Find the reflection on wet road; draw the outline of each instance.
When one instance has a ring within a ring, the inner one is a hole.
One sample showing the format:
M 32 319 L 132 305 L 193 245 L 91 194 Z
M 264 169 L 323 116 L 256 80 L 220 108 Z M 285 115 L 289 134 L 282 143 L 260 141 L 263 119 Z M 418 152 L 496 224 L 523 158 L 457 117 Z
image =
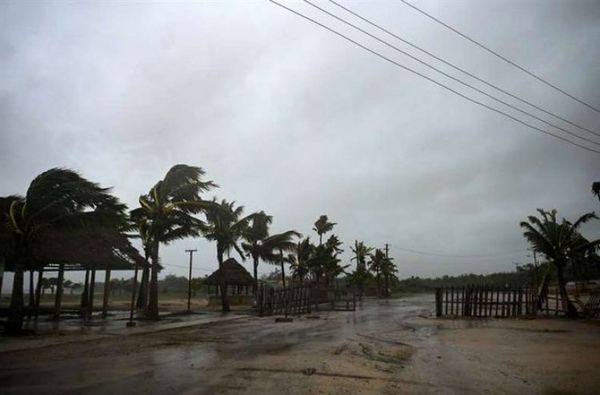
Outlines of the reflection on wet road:
M 408 329 L 403 325 L 407 318 L 430 314 L 434 302 L 429 296 L 381 301 L 368 300 L 360 304 L 355 312 L 313 312 L 318 318 L 296 317 L 293 323 L 275 323 L 273 318 L 245 317 L 235 320 L 136 336 L 116 336 L 91 342 L 61 345 L 34 350 L 0 354 L 3 367 L 0 371 L 0 379 L 8 393 L 122 393 L 125 388 L 134 393 L 214 393 L 215 389 L 236 392 L 252 383 L 252 369 L 297 369 L 301 373 L 303 366 L 316 365 L 309 372 L 328 374 L 327 365 L 329 349 L 334 348 L 332 355 L 339 356 L 343 351 L 348 339 L 363 339 L 361 352 L 369 353 L 369 336 L 377 339 L 387 332 Z M 267 391 L 271 388 L 265 383 Z M 261 378 L 270 381 L 269 377 Z

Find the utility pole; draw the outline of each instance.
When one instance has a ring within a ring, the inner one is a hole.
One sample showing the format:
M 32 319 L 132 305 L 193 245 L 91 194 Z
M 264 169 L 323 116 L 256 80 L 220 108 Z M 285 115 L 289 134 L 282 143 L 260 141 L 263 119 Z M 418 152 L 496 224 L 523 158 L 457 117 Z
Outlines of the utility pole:
M 385 282 L 385 290 L 384 294 L 386 298 L 389 297 L 389 277 L 390 273 L 389 272 L 390 268 L 389 261 L 389 245 L 387 242 L 385 245 L 385 250 L 386 264 L 387 266 L 385 274 L 384 272 Z
M 189 270 L 188 291 L 188 298 L 187 309 L 188 313 L 191 313 L 191 298 L 192 278 L 192 265 L 193 253 L 197 251 L 196 249 L 188 249 L 190 250 L 185 250 L 185 252 L 188 252 L 190 256 L 189 266 Z

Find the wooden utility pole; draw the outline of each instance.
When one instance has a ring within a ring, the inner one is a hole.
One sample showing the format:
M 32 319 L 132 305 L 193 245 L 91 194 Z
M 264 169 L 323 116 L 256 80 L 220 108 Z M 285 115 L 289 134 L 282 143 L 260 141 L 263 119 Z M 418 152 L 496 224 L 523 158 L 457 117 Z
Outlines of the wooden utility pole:
M 196 249 L 188 249 L 190 250 L 185 250 L 185 252 L 188 252 L 190 256 L 189 266 L 189 270 L 188 291 L 188 298 L 187 309 L 188 313 L 191 313 L 191 299 L 192 279 L 192 267 L 193 253 L 197 251 Z
M 389 261 L 389 245 L 387 242 L 385 245 L 385 251 L 386 263 L 388 266 L 386 272 L 384 273 L 385 285 L 385 290 L 384 294 L 386 298 L 389 297 L 389 272 L 390 268 Z

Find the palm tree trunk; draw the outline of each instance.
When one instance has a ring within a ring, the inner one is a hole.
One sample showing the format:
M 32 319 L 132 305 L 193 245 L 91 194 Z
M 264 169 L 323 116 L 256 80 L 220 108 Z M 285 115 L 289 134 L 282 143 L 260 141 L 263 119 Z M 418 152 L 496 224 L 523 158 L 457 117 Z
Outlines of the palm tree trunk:
M 5 327 L 6 333 L 10 335 L 16 335 L 21 333 L 23 322 L 23 314 L 24 304 L 23 291 L 24 269 L 23 263 L 17 261 L 15 268 L 11 298 L 8 318 Z
M 145 314 L 147 318 L 156 320 L 159 319 L 158 298 L 158 276 L 159 264 L 158 260 L 159 244 L 155 241 L 151 254 L 152 263 L 150 275 L 149 294 L 149 298 L 148 303 Z
M 230 312 L 230 307 L 227 295 L 227 285 L 225 275 L 225 271 L 223 265 L 223 253 L 222 249 L 218 246 L 217 249 L 218 249 L 217 253 L 218 257 L 219 269 L 219 284 L 221 293 L 222 305 L 222 312 Z
M 30 269 L 29 278 L 29 301 L 28 305 L 29 309 L 33 309 L 35 305 L 34 288 L 34 271 Z
M 142 310 L 146 308 L 148 303 L 148 290 L 149 282 L 150 270 L 148 266 L 143 268 L 141 280 L 139 287 L 139 291 L 136 304 L 136 308 Z M 145 261 L 148 263 L 148 260 Z
M 257 295 L 258 285 L 258 269 L 259 261 L 257 256 L 253 256 L 253 260 L 254 278 L 254 282 L 253 291 L 255 296 Z
M 285 269 L 283 259 L 281 262 L 281 271 L 282 281 L 283 289 L 286 289 Z
M 565 311 L 567 317 L 578 317 L 578 313 L 575 307 L 568 297 L 568 292 L 567 294 L 565 283 L 563 271 L 564 265 L 558 262 L 555 262 L 557 270 L 557 274 L 559 286 L 559 290 L 563 304 L 563 308 Z
M 60 264 L 59 267 L 58 278 L 57 283 L 57 287 L 55 299 L 54 314 L 54 319 L 59 319 L 60 315 L 60 311 L 62 300 L 63 291 L 64 269 L 64 264 Z
M 377 293 L 377 297 L 380 298 L 381 298 L 382 295 L 381 290 L 381 285 L 380 272 L 378 267 L 376 270 L 376 277 Z
M 385 289 L 384 294 L 387 299 L 390 296 L 389 291 L 389 274 L 387 271 L 384 275 L 384 279 Z

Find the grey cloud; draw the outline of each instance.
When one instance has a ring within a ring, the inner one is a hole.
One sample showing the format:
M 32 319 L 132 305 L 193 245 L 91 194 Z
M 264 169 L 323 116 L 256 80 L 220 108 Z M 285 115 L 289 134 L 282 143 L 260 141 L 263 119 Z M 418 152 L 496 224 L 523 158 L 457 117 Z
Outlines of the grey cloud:
M 274 231 L 294 228 L 309 236 L 317 215 L 328 213 L 345 245 L 344 260 L 350 261 L 349 246 L 358 238 L 378 247 L 388 242 L 404 276 L 511 270 L 513 261 L 528 259 L 518 222 L 538 207 L 555 208 L 569 218 L 600 207 L 590 192 L 591 183 L 600 178 L 598 156 L 555 141 L 463 100 L 265 2 L 214 2 L 166 4 L 49 2 L 25 3 L 14 1 L 0 4 L 0 163 L 2 170 L 1 195 L 24 191 L 32 177 L 52 166 L 74 167 L 89 178 L 110 186 L 131 207 L 175 162 L 199 165 L 222 187 L 209 194 L 238 201 L 250 211 L 263 210 L 275 216 Z M 599 105 L 600 7 L 594 2 L 424 2 L 418 5 L 592 103 Z M 424 47 L 515 92 L 590 127 L 597 127 L 599 116 L 502 63 L 396 2 L 343 2 Z M 185 240 L 163 248 L 164 263 L 185 264 L 184 247 L 198 246 L 199 275 L 215 267 L 215 246 L 200 240 Z M 503 255 L 478 259 L 429 256 L 404 252 L 401 247 L 453 255 Z M 426 74 L 435 74 L 368 39 L 370 45 Z M 319 15 L 298 1 L 286 3 L 312 15 Z M 600 236 L 598 223 L 585 227 L 590 235 Z M 170 266 L 167 271 L 183 275 L 186 269 Z M 461 93 L 469 91 L 451 82 Z

